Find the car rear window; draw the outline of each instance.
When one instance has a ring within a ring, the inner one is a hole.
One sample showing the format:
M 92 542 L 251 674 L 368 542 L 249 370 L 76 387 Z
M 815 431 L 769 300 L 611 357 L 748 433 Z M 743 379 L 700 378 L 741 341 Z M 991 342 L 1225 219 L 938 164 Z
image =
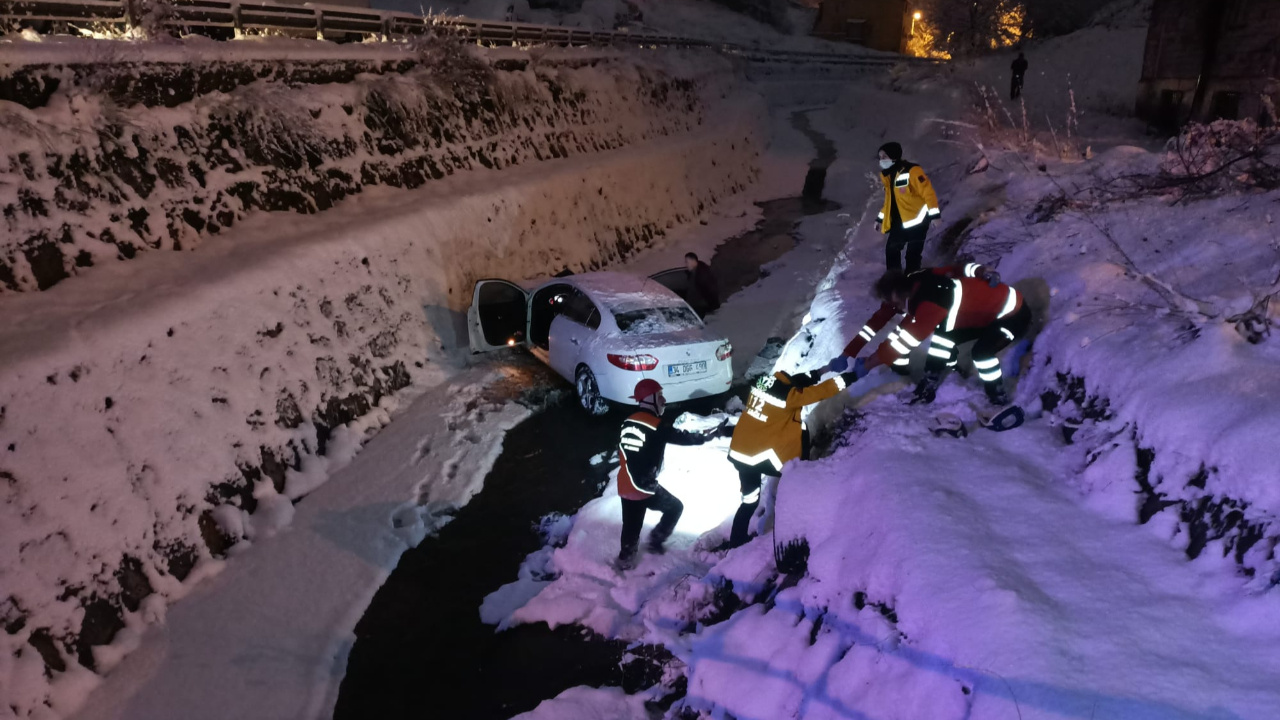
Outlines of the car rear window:
M 696 314 L 688 307 L 669 306 L 631 310 L 615 313 L 615 318 L 620 331 L 627 335 L 636 335 L 653 334 L 683 330 L 700 327 L 701 323 Z

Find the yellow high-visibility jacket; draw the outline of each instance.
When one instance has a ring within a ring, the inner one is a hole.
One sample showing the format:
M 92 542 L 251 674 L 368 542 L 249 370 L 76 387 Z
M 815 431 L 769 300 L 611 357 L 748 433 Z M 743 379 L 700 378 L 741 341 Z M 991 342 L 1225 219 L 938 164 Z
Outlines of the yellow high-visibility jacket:
M 785 463 L 801 456 L 803 425 L 801 419 L 801 407 L 830 398 L 844 390 L 850 380 L 844 376 L 837 376 L 813 386 L 798 389 L 786 373 L 780 372 L 761 377 L 751 391 L 744 411 L 739 418 L 732 437 L 729 453 L 730 459 L 749 466 L 758 466 L 765 463 L 776 473 L 780 471 Z
M 909 229 L 940 216 L 940 211 L 936 193 L 929 179 L 921 167 L 910 163 L 903 162 L 893 167 L 889 173 L 882 173 L 882 180 L 885 190 L 885 196 L 881 212 L 878 217 L 882 233 L 888 233 L 891 229 L 891 207 L 895 197 L 903 229 Z

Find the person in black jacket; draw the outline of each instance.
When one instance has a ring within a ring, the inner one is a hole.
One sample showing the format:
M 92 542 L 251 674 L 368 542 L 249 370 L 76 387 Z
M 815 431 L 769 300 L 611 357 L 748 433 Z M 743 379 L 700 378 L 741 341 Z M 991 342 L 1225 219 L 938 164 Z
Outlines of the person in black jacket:
M 1025 74 L 1030 65 L 1021 51 L 1011 65 L 1011 99 L 1016 99 L 1020 97 L 1022 92 Z
M 689 279 L 688 302 L 699 315 L 703 317 L 719 309 L 720 304 L 718 285 L 708 264 L 701 261 L 695 253 L 691 252 L 685 256 Z
M 658 477 L 663 465 L 666 445 L 672 443 L 679 445 L 700 445 L 715 437 L 725 424 L 709 432 L 692 432 L 676 429 L 671 422 L 661 420 L 665 406 L 661 385 L 651 378 L 637 382 L 632 398 L 638 402 L 640 408 L 624 421 L 620 432 L 617 486 L 622 503 L 621 549 L 614 567 L 621 571 L 634 567 L 646 511 L 655 510 L 663 515 L 649 536 L 648 545 L 651 552 L 658 554 L 664 553 L 664 543 L 670 536 L 683 511 L 683 503 L 658 483 Z

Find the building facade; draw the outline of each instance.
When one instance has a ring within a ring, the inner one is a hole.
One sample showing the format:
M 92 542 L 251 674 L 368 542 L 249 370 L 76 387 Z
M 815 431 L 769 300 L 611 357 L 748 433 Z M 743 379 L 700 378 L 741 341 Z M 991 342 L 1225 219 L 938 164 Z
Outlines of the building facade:
M 1189 121 L 1203 122 L 1221 118 L 1234 119 L 1253 118 L 1265 123 L 1272 120 L 1268 102 L 1280 105 L 1280 0 L 1155 0 L 1147 37 L 1143 69 L 1136 108 L 1139 116 L 1164 129 L 1173 129 Z
M 906 53 L 911 30 L 913 8 L 909 0 L 821 0 L 812 35 L 826 39 L 856 43 L 873 49 L 891 52 Z

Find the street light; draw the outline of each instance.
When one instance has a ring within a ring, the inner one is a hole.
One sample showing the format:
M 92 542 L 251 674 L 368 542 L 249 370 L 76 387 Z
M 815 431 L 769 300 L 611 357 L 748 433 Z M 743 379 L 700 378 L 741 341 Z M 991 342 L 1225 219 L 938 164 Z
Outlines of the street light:
M 916 22 L 922 19 L 922 12 L 917 11 L 913 13 L 910 34 L 911 37 L 914 37 L 915 33 L 914 31 Z

